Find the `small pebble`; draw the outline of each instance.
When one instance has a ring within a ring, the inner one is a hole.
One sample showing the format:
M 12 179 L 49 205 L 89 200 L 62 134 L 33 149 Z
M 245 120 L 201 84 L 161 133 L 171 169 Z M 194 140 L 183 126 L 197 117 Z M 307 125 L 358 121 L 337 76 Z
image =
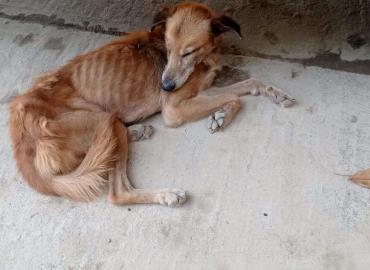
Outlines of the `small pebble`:
M 309 106 L 305 108 L 306 111 L 312 114 L 314 111 L 314 110 L 313 106 Z
M 352 116 L 351 117 L 350 122 L 352 123 L 356 123 L 358 120 L 358 118 L 354 115 Z
M 266 213 L 263 214 L 265 217 L 269 215 Z

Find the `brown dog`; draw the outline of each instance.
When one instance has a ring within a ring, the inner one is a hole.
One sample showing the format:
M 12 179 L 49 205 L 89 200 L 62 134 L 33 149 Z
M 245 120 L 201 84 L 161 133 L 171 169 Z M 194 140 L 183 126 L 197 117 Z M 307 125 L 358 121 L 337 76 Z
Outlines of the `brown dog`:
M 10 105 L 9 127 L 13 143 L 15 159 L 24 178 L 31 186 L 42 193 L 63 196 L 76 200 L 91 200 L 100 194 L 109 182 L 109 200 L 115 204 L 148 203 L 158 203 L 168 205 L 182 204 L 186 200 L 185 192 L 176 189 L 154 190 L 133 188 L 126 174 L 128 143 L 129 139 L 138 140 L 150 136 L 152 127 L 139 125 L 127 128 L 124 124 L 133 123 L 161 111 L 166 126 L 173 127 L 211 115 L 209 119 L 209 129 L 214 132 L 227 126 L 232 120 L 240 107 L 239 96 L 249 94 L 262 94 L 273 98 L 275 102 L 285 106 L 291 105 L 295 100 L 275 87 L 267 86 L 261 82 L 251 79 L 227 87 L 214 89 L 221 94 L 212 96 L 198 95 L 200 91 L 210 87 L 219 67 L 217 50 L 221 34 L 230 30 L 240 36 L 240 26 L 226 15 L 217 16 L 205 5 L 194 3 L 182 3 L 164 9 L 156 16 L 152 31 L 134 33 L 123 37 L 103 47 L 74 59 L 68 64 L 56 71 L 39 78 L 29 91 L 13 100 Z

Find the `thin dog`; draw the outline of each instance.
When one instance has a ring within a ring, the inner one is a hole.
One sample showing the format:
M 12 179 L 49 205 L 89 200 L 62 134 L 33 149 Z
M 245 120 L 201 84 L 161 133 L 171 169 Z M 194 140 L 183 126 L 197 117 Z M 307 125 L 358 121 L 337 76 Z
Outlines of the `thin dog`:
M 74 200 L 87 201 L 94 199 L 104 191 L 105 186 L 109 185 L 108 200 L 114 204 L 158 203 L 170 206 L 182 204 L 186 199 L 185 191 L 177 189 L 137 189 L 132 186 L 126 174 L 129 141 L 144 139 L 150 136 L 152 132 L 151 126 L 136 125 L 125 127 L 161 111 L 165 126 L 174 127 L 209 116 L 209 128 L 212 133 L 224 128 L 230 123 L 240 108 L 239 96 L 250 94 L 255 95 L 261 94 L 270 97 L 277 103 L 287 107 L 294 103 L 294 99 L 277 88 L 252 79 L 221 88 L 210 87 L 220 67 L 218 50 L 222 34 L 229 31 L 241 36 L 240 27 L 234 20 L 225 15 L 217 15 L 206 6 L 198 3 L 186 2 L 167 7 L 156 15 L 151 31 L 138 32 L 127 35 L 87 54 L 78 56 L 63 67 L 39 78 L 26 93 L 15 98 L 10 104 L 9 124 L 15 158 L 19 169 L 28 184 L 41 193 L 67 197 Z M 201 94 L 206 88 L 218 94 L 212 96 Z

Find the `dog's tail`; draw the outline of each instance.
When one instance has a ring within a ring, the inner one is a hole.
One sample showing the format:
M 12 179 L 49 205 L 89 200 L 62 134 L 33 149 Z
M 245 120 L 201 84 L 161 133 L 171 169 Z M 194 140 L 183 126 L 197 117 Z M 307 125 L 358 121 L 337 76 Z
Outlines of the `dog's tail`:
M 107 179 L 107 174 L 112 167 L 115 160 L 117 159 L 116 148 L 117 143 L 113 126 L 117 118 L 113 115 L 98 123 L 99 127 L 93 136 L 91 143 L 83 159 L 75 169 L 66 174 L 61 174 L 58 164 L 62 164 L 67 152 L 63 150 L 64 138 L 48 129 L 47 119 L 34 110 L 35 104 L 28 104 L 23 97 L 15 99 L 10 105 L 9 122 L 10 133 L 13 143 L 14 156 L 17 162 L 18 167 L 24 178 L 30 186 L 42 193 L 51 195 L 64 196 L 74 200 L 83 201 L 91 200 L 98 196 L 104 189 Z
M 111 122 L 115 120 L 112 120 L 107 123 L 102 124 L 106 126 L 99 130 L 99 134 L 96 134 L 89 149 L 81 163 L 75 170 L 68 174 L 62 175 L 57 175 L 50 178 L 52 187 L 57 195 L 68 197 L 74 200 L 83 201 L 88 201 L 93 199 L 102 193 L 106 184 L 108 173 L 116 159 L 115 151 L 116 149 L 116 139 L 113 133 Z

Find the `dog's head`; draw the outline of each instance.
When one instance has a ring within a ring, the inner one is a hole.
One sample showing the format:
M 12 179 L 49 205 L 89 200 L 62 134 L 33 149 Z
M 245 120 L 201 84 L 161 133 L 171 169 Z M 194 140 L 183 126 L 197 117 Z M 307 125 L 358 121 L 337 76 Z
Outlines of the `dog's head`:
M 162 89 L 166 91 L 172 91 L 181 87 L 187 80 L 194 70 L 195 66 L 207 58 L 214 50 L 217 44 L 216 39 L 223 33 L 229 31 L 236 33 L 241 38 L 240 25 L 226 15 L 215 15 L 206 5 L 190 2 L 185 2 L 169 7 L 163 8 L 155 17 L 152 28 L 161 27 L 165 34 L 165 39 L 167 51 L 167 62 L 161 79 Z

